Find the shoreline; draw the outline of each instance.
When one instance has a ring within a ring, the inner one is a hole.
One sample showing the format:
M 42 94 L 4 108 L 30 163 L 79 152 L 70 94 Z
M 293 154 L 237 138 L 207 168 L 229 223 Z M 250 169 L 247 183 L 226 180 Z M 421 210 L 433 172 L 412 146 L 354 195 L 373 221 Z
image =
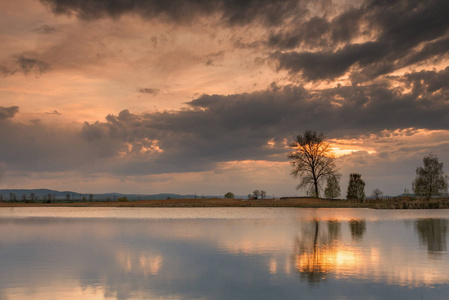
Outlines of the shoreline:
M 72 201 L 69 203 L 64 201 L 53 203 L 43 203 L 39 202 L 31 203 L 19 202 L 21 203 L 7 202 L 1 202 L 0 207 L 328 207 L 366 207 L 361 203 L 348 203 L 347 201 L 329 200 L 322 200 L 313 198 L 291 199 L 261 199 L 257 200 L 235 199 L 213 198 L 208 198 L 204 199 L 178 199 L 156 200 L 142 200 L 121 202 L 117 201 L 92 202 Z
M 17 203 L 5 202 L 0 202 L 0 208 L 19 207 L 286 207 L 309 208 L 362 208 L 385 209 L 445 209 L 449 208 L 449 199 L 432 199 L 428 202 L 424 200 L 404 199 L 390 199 L 370 200 L 362 203 L 343 200 L 334 200 L 310 198 L 265 199 L 254 200 L 240 199 L 208 198 L 206 199 L 179 199 L 157 200 L 144 200 L 121 202 L 117 201 L 113 202 L 85 202 L 81 201 L 48 203 L 34 202 L 36 203 L 27 203 L 21 202 Z

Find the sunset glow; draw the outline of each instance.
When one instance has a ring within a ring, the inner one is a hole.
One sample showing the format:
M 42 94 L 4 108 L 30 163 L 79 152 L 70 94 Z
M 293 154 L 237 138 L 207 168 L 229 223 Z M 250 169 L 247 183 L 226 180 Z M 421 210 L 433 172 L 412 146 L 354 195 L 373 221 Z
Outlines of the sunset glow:
M 425 154 L 435 153 L 445 165 L 449 163 L 448 85 L 449 71 L 448 49 L 449 27 L 446 2 L 308 1 L 291 0 L 256 2 L 252 0 L 235 3 L 221 0 L 176 2 L 172 5 L 163 5 L 157 1 L 130 0 L 128 5 L 107 1 L 91 0 L 89 6 L 82 1 L 40 0 L 0 1 L 0 139 L 0 188 L 44 188 L 89 192 L 160 193 L 164 192 L 222 194 L 231 190 L 240 196 L 264 185 L 268 193 L 283 196 L 304 193 L 295 189 L 297 182 L 282 163 L 287 163 L 288 145 L 297 135 L 309 130 L 321 131 L 332 145 L 344 185 L 350 172 L 359 172 L 366 178 L 367 190 L 379 187 L 386 194 L 395 195 L 410 187 L 415 168 Z M 151 180 L 166 182 L 160 185 L 152 184 Z M 236 168 L 244 175 L 235 177 Z M 205 175 L 208 182 L 197 180 Z

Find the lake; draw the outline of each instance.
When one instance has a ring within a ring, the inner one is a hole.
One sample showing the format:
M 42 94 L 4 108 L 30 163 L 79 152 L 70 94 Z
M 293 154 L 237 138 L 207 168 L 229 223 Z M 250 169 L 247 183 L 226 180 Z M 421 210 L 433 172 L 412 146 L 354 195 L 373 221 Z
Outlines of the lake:
M 433 299 L 449 299 L 448 210 L 385 210 L 351 209 L 255 208 L 34 208 L 0 208 L 0 299 L 260 299 Z

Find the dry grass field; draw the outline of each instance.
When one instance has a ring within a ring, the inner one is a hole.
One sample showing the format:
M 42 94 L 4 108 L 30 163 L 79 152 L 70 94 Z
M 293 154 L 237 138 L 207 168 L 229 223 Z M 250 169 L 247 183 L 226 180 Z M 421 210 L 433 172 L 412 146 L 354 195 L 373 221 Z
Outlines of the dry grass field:
M 122 202 L 83 202 L 61 203 L 20 203 L 0 202 L 0 207 L 367 207 L 365 204 L 334 200 L 333 201 L 320 199 L 310 198 L 268 199 L 251 200 L 241 199 L 208 198 L 206 199 L 180 199 L 158 200 L 146 200 Z
M 310 198 L 263 199 L 256 200 L 236 199 L 210 198 L 205 199 L 180 199 L 158 200 L 146 200 L 122 202 L 76 202 L 66 203 L 62 202 L 50 203 L 20 203 L 0 202 L 0 207 L 291 207 L 314 208 L 363 208 L 386 209 L 428 209 L 449 208 L 449 199 L 433 199 L 428 202 L 424 200 L 406 199 L 382 199 L 375 201 L 367 201 L 363 203 L 355 202 L 351 202 L 344 200 L 333 200 Z

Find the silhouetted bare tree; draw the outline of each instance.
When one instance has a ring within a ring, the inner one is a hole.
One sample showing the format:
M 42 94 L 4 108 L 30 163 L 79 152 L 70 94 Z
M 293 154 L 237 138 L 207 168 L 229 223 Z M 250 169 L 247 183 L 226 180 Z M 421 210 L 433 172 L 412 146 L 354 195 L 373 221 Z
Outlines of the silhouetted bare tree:
M 302 188 L 308 191 L 312 190 L 315 197 L 319 197 L 320 186 L 322 181 L 333 175 L 337 175 L 337 169 L 335 163 L 335 157 L 330 145 L 330 144 L 325 141 L 323 134 L 308 130 L 302 135 L 297 136 L 295 141 L 290 144 L 290 147 L 294 150 L 287 156 L 291 161 L 292 167 L 293 169 L 291 173 L 295 178 L 301 178 L 301 182 L 297 187 L 298 189 Z

